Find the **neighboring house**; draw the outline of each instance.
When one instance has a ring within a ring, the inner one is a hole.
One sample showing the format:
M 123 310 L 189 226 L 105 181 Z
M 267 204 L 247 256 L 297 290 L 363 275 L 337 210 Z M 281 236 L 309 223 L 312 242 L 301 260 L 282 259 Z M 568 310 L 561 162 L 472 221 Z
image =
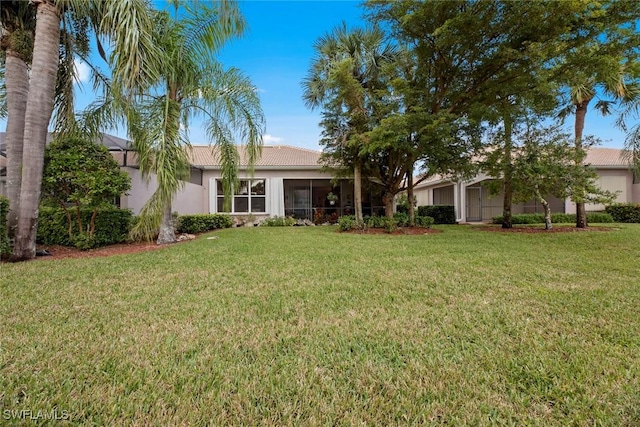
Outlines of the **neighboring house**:
M 493 178 L 485 174 L 480 174 L 469 180 L 465 181 L 457 181 L 439 176 L 435 176 L 418 184 L 414 190 L 418 205 L 451 205 L 455 206 L 457 221 L 464 222 L 489 221 L 492 217 L 502 215 L 503 193 L 490 198 L 488 189 L 483 185 Z M 592 148 L 588 152 L 584 163 L 592 166 L 598 173 L 598 184 L 601 189 L 610 191 L 617 192 L 616 202 L 627 203 L 640 203 L 640 177 L 634 176 L 624 155 L 624 151 L 619 149 L 605 148 Z M 576 213 L 575 203 L 568 199 L 564 200 L 550 196 L 549 200 L 552 212 Z M 513 204 L 512 210 L 513 214 L 543 212 L 542 206 L 536 201 Z M 603 205 L 586 204 L 586 211 L 600 211 L 604 209 Z

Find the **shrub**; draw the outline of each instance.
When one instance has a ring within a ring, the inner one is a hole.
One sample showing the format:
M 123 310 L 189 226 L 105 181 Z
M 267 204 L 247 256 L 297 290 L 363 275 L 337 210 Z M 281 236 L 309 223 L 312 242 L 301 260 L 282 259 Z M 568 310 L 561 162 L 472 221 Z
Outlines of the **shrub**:
M 434 218 L 429 216 L 416 216 L 415 219 L 415 225 L 418 227 L 430 228 L 434 223 Z
M 9 208 L 9 201 L 7 198 L 0 196 L 0 258 L 3 255 L 10 254 L 11 250 L 8 238 L 7 231 L 7 216 Z
M 386 217 L 372 216 L 364 216 L 363 219 L 363 223 L 369 228 L 384 228 L 385 224 L 384 219 Z
M 590 223 L 611 223 L 615 222 L 613 217 L 611 214 L 604 212 L 590 212 L 592 213 L 587 213 L 587 222 Z M 572 221 L 570 222 L 575 222 L 575 219 Z
M 233 227 L 233 220 L 229 214 L 196 214 L 194 215 L 185 215 L 179 216 L 176 226 L 177 233 L 186 233 L 193 234 L 200 233 L 217 229 Z
M 628 223 L 640 223 L 640 204 L 624 203 L 618 204 L 613 204 L 606 207 L 605 210 L 608 214 L 610 214 L 615 222 Z
M 350 215 L 344 215 L 346 216 L 341 216 L 338 220 L 338 229 L 341 231 L 348 231 L 352 230 L 356 228 L 356 221 L 354 216 Z
M 434 220 L 434 224 L 456 224 L 455 206 L 447 205 L 428 205 L 424 206 L 419 206 L 417 210 L 417 216 L 431 216 Z
M 95 228 L 93 236 L 86 235 L 86 230 L 77 231 L 77 221 L 72 221 L 71 237 L 69 233 L 69 224 L 67 216 L 62 208 L 40 207 L 37 234 L 37 242 L 50 245 L 76 246 L 81 249 L 87 249 L 95 247 L 126 242 L 133 219 L 132 211 L 115 208 L 106 208 L 99 210 L 95 218 Z M 82 209 L 80 213 L 83 224 L 89 224 L 93 213 L 92 209 Z M 69 212 L 75 214 L 75 210 Z
M 544 215 L 540 213 L 535 213 L 533 214 L 518 214 L 512 215 L 512 224 L 516 225 L 521 224 L 544 224 Z M 587 223 L 609 223 L 614 222 L 612 216 L 606 213 L 598 212 L 592 212 L 587 214 Z M 576 214 L 552 213 L 551 218 L 552 223 L 576 223 Z M 503 215 L 492 217 L 492 222 L 495 224 L 502 224 L 502 216 Z
M 394 218 L 382 217 L 382 221 L 384 230 L 388 233 L 392 233 L 394 231 L 398 228 L 398 221 Z
M 397 223 L 397 226 L 401 227 L 405 227 L 409 226 L 410 222 L 410 218 L 408 214 L 409 213 L 401 212 L 395 212 L 393 216 Z
M 275 216 L 264 219 L 260 224 L 260 226 L 274 227 L 283 226 L 292 226 L 296 224 L 296 220 L 292 217 L 286 217 Z

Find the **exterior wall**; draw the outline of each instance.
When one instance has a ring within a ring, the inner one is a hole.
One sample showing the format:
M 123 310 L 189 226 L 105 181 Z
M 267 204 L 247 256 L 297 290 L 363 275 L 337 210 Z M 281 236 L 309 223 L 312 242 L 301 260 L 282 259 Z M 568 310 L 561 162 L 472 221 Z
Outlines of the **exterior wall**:
M 131 209 L 136 216 L 155 190 L 157 186 L 157 179 L 152 175 L 147 183 L 143 178 L 138 168 L 123 168 L 131 176 L 131 188 L 128 194 L 121 198 L 121 207 Z M 203 203 L 204 195 L 203 187 L 196 184 L 186 183 L 184 188 L 179 191 L 172 202 L 172 209 L 180 214 L 195 214 L 207 212 Z
M 6 191 L 4 177 L 3 177 L 1 178 L 0 179 L 0 196 L 2 196 L 6 197 Z
M 286 214 L 275 206 L 280 204 L 276 197 L 280 197 L 273 194 L 273 191 L 284 191 L 271 184 L 286 180 L 302 180 L 315 179 L 330 180 L 333 176 L 329 173 L 325 173 L 317 169 L 308 170 L 300 169 L 256 169 L 252 177 L 245 171 L 239 171 L 239 179 L 265 179 L 266 195 L 266 214 L 252 214 L 257 219 L 261 219 L 270 216 L 278 215 L 281 216 Z M 219 170 L 205 170 L 202 177 L 203 187 L 203 197 L 202 202 L 204 206 L 204 212 L 211 213 L 216 212 L 216 195 L 215 180 L 221 177 Z M 348 194 L 342 192 L 342 204 L 345 205 Z M 245 217 L 249 215 L 248 213 L 239 213 L 231 215 L 239 217 Z
M 617 203 L 640 203 L 640 184 L 633 184 L 633 173 L 628 169 L 596 169 L 599 176 L 597 184 L 601 189 L 618 193 L 614 202 Z M 585 204 L 586 211 L 601 211 L 605 209 L 605 206 L 601 204 Z M 576 204 L 568 198 L 565 203 L 567 213 L 576 214 Z

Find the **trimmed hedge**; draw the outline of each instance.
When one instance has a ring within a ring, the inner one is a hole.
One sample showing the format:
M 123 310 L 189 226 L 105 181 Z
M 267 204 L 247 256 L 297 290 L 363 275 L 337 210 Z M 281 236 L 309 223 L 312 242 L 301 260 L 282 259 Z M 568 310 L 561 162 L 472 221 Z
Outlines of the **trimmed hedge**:
M 226 214 L 197 214 L 193 215 L 183 215 L 178 217 L 176 227 L 177 233 L 184 233 L 195 234 L 215 230 L 215 229 L 228 228 L 232 227 L 234 222 L 230 215 Z
M 8 238 L 7 231 L 7 217 L 9 209 L 9 201 L 7 198 L 0 196 L 0 256 L 11 253 L 11 249 Z
M 422 206 L 418 206 L 417 211 L 417 216 L 430 217 L 434 218 L 434 224 L 456 224 L 455 207 L 450 205 L 426 205 Z
M 294 217 L 288 217 L 275 216 L 266 218 L 261 222 L 260 221 L 260 226 L 272 227 L 287 226 L 293 226 L 297 223 Z
M 348 231 L 356 229 L 375 228 L 383 228 L 389 233 L 393 231 L 398 227 L 405 227 L 409 226 L 409 218 L 408 214 L 400 212 L 395 213 L 393 218 L 373 216 L 368 216 L 364 217 L 362 222 L 358 223 L 353 215 L 347 215 L 341 216 L 338 220 L 338 229 L 341 231 Z M 415 226 L 420 227 L 429 228 L 434 222 L 433 217 L 423 216 L 415 216 Z
M 538 213 L 533 214 L 516 214 L 512 215 L 512 224 L 516 225 L 519 224 L 544 224 L 544 214 Z M 615 221 L 609 213 L 596 212 L 587 213 L 587 223 L 611 223 Z M 576 223 L 576 214 L 552 213 L 551 216 L 551 221 L 556 224 L 563 223 Z M 492 224 L 502 224 L 503 215 L 492 217 Z
M 129 232 L 134 216 L 130 210 L 111 208 L 111 209 L 99 209 L 95 219 L 95 230 L 90 247 L 106 246 L 127 241 Z M 48 245 L 78 246 L 78 239 L 68 236 L 68 221 L 65 212 L 62 208 L 40 207 L 36 242 Z M 89 226 L 93 211 L 89 209 L 82 209 L 81 213 L 83 226 Z M 73 235 L 79 235 L 75 218 L 75 210 L 70 210 L 74 219 L 72 227 Z
M 640 223 L 640 204 L 624 203 L 614 204 L 606 207 L 605 211 L 612 216 L 615 222 L 626 223 Z

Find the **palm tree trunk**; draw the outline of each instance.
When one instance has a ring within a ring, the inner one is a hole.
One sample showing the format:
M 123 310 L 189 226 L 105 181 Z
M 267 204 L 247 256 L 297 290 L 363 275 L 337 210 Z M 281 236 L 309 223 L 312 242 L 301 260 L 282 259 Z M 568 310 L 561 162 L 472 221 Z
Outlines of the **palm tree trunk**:
M 60 12 L 57 6 L 49 0 L 34 0 L 33 3 L 37 5 L 36 25 L 29 93 L 27 98 L 24 141 L 23 163 L 18 225 L 15 241 L 13 260 L 27 260 L 35 257 L 35 244 L 39 203 L 40 198 L 45 147 L 49 123 L 53 108 L 54 93 L 58 66 L 60 27 Z
M 5 62 L 5 78 L 8 116 L 7 116 L 6 139 L 7 168 L 6 183 L 7 195 L 10 203 L 7 221 L 8 235 L 12 240 L 15 236 L 18 220 L 22 168 L 23 146 L 27 100 L 29 89 L 29 78 L 27 64 L 15 51 L 7 48 Z
M 358 161 L 354 166 L 354 197 L 355 211 L 356 221 L 360 222 L 363 220 L 362 203 L 362 187 L 361 166 Z
M 512 203 L 513 199 L 512 176 L 512 126 L 511 119 L 507 117 L 504 120 L 504 130 L 505 134 L 504 147 L 504 158 L 503 162 L 504 166 L 504 173 L 503 188 L 504 192 L 503 199 L 503 208 L 502 229 L 509 229 L 513 227 L 512 218 Z
M 583 146 L 582 141 L 584 126 L 587 109 L 590 99 L 587 99 L 582 102 L 576 104 L 575 125 L 575 146 L 576 150 L 582 150 Z M 586 228 L 587 226 L 586 210 L 584 200 L 584 194 L 579 194 L 576 203 L 576 228 Z
M 177 242 L 173 223 L 172 210 L 172 206 L 170 202 L 165 205 L 165 206 L 157 240 L 157 244 L 168 244 Z

